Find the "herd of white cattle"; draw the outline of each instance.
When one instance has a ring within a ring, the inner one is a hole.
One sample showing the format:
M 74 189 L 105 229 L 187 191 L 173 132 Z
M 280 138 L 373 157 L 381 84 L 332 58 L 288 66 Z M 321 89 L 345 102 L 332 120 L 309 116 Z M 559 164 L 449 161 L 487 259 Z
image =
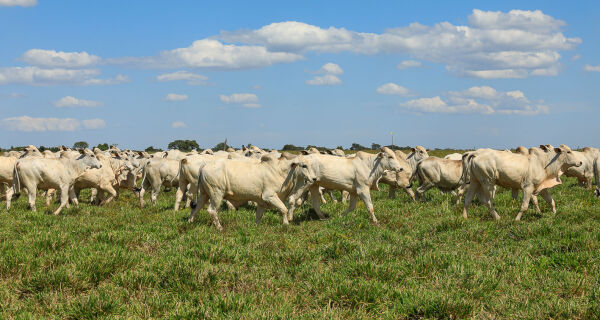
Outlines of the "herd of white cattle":
M 189 152 L 170 150 L 151 154 L 112 147 L 106 151 L 95 149 L 73 150 L 63 146 L 58 152 L 40 151 L 34 146 L 29 146 L 22 151 L 8 151 L 0 159 L 0 191 L 5 194 L 6 208 L 10 209 L 12 199 L 22 193 L 28 194 L 29 208 L 35 212 L 38 189 L 43 191 L 49 206 L 56 191 L 60 191 L 60 203 L 55 215 L 71 203 L 77 206 L 80 190 L 88 188 L 92 189 L 91 203 L 103 205 L 118 197 L 121 190 L 126 189 L 136 193 L 143 209 L 145 192 L 149 189 L 151 202 L 155 205 L 161 188 L 177 188 L 174 209 L 178 210 L 183 202 L 193 209 L 188 220 L 192 222 L 198 211 L 206 207 L 215 227 L 223 230 L 217 213 L 224 200 L 231 210 L 250 202 L 256 206 L 256 222 L 259 223 L 267 207 L 281 211 L 284 225 L 293 219 L 294 210 L 310 197 L 315 211 L 321 220 L 325 218 L 319 206 L 326 201 L 323 195 L 327 194 L 336 202 L 333 190 L 342 191 L 342 202 L 350 201 L 345 214 L 354 210 L 359 198 L 363 201 L 373 223 L 377 222 L 369 190 L 378 190 L 378 183 L 389 184 L 389 198 L 394 198 L 397 190 L 402 189 L 414 200 L 425 200 L 424 192 L 433 187 L 457 195 L 457 205 L 464 194 L 463 216 L 467 219 L 467 210 L 475 195 L 487 207 L 494 218 L 499 219 L 493 203 L 497 185 L 512 190 L 514 199 L 523 190 L 522 207 L 515 218 L 519 221 L 531 201 L 539 213 L 537 195 L 541 195 L 556 214 L 556 205 L 550 193 L 551 188 L 561 183 L 561 175 L 576 177 L 582 187 L 592 188 L 592 180 L 596 180 L 596 195 L 600 195 L 600 150 L 588 147 L 580 151 L 573 151 L 567 146 L 541 145 L 533 148 L 518 147 L 514 153 L 509 150 L 481 149 L 460 154 L 456 153 L 440 158 L 428 155 L 427 149 L 417 145 L 409 154 L 384 148 L 376 154 L 361 152 L 347 155 L 338 149 L 321 152 L 313 148 L 296 155 L 275 150 L 266 151 L 254 146 L 237 150 Z M 413 180 L 420 184 L 415 193 L 412 188 Z

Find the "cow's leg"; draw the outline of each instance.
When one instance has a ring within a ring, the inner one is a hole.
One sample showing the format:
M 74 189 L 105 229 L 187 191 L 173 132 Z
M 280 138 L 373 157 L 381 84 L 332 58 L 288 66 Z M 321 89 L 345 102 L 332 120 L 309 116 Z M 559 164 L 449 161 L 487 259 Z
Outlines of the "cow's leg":
M 91 193 L 89 201 L 90 204 L 96 204 L 96 201 L 98 201 L 98 194 L 99 190 L 96 188 L 92 188 L 91 191 Z
M 530 200 L 532 195 L 533 189 L 533 187 L 527 186 L 523 188 L 523 198 L 521 208 L 515 219 L 516 221 L 520 221 L 522 215 L 528 208 Z
M 113 187 L 109 184 L 108 183 L 104 185 L 102 185 L 100 191 L 98 192 L 104 192 L 104 191 L 108 193 L 108 197 L 105 198 L 100 201 L 99 205 L 101 206 L 106 204 L 110 202 L 117 194 L 117 193 Z
M 175 211 L 178 211 L 182 200 L 184 195 L 187 191 L 187 183 L 184 183 L 181 179 L 178 187 L 176 193 L 174 208 Z
M 193 204 L 191 205 L 192 209 L 190 216 L 188 219 L 188 222 L 193 222 L 196 215 L 199 210 L 203 208 L 207 200 L 209 199 L 208 194 L 201 189 L 199 194 L 197 203 L 195 205 Z
M 344 190 L 342 192 L 342 203 L 346 203 L 348 200 L 350 196 L 349 192 L 348 192 Z
M 30 209 L 35 212 L 36 210 L 36 202 L 37 186 L 33 185 L 35 186 L 28 186 L 26 187 L 28 192 L 28 201 Z
M 388 190 L 388 195 L 389 199 L 395 199 L 396 195 L 396 186 L 392 184 L 390 184 Z
M 488 182 L 488 184 L 482 186 L 483 191 L 482 189 L 481 195 L 482 195 L 484 199 L 481 199 L 486 205 L 489 209 L 490 213 L 495 220 L 500 220 L 500 217 L 495 210 L 493 202 L 495 194 L 495 184 L 492 183 L 494 182 Z
M 423 182 L 425 183 L 417 188 L 416 198 L 417 198 L 424 202 L 426 201 L 424 194 L 425 192 L 434 186 L 433 184 L 428 182 Z
M 405 189 L 404 187 L 404 191 L 410 196 L 413 201 L 416 201 L 416 199 L 414 191 L 410 187 L 406 187 Z
M 349 205 L 349 207 L 341 214 L 344 216 L 351 212 L 355 210 L 357 203 L 358 199 L 358 195 L 356 194 L 350 194 Z
M 75 187 L 70 187 L 68 190 L 68 199 L 70 199 L 72 203 L 76 206 L 78 206 L 78 198 L 75 193 L 74 188 Z M 67 208 L 69 205 L 69 201 L 67 201 Z M 62 191 L 61 193 L 61 200 L 62 198 Z
M 541 191 L 540 194 L 545 200 L 551 208 L 554 215 L 555 213 L 556 215 L 556 207 L 555 202 L 550 193 L 548 189 L 545 189 Z
M 333 190 L 329 189 L 328 188 L 327 192 L 331 198 L 333 203 L 337 203 L 338 202 L 333 192 Z
M 373 206 L 370 195 L 370 191 L 368 187 L 364 188 L 360 188 L 356 190 L 358 195 L 365 204 L 366 208 L 369 213 L 371 221 L 375 224 L 378 224 L 378 221 L 375 215 Z
M 457 196 L 456 205 L 459 205 L 460 203 L 460 201 L 465 191 L 464 187 L 465 186 L 461 185 L 457 188 L 456 192 Z
M 223 229 L 220 223 L 218 213 L 218 209 L 221 204 L 223 197 L 223 196 L 222 192 L 218 192 L 216 195 L 214 194 L 211 196 L 207 210 L 212 219 L 213 223 L 218 231 L 222 231 Z
M 68 185 L 62 185 L 60 188 L 61 198 L 61 202 L 58 208 L 54 213 L 54 215 L 58 215 L 67 204 L 68 205 L 70 192 L 72 189 L 70 189 Z M 74 191 L 72 191 L 72 192 L 74 196 Z
M 319 190 L 320 200 L 322 204 L 326 204 L 327 202 L 325 198 L 324 197 L 323 192 L 324 188 L 319 188 Z
M 47 189 L 45 193 L 45 204 L 47 207 L 50 206 L 52 200 L 56 190 L 54 189 Z
M 478 188 L 478 184 L 472 180 L 470 184 L 467 185 L 465 196 L 463 210 L 463 218 L 467 218 L 468 217 L 467 213 L 467 209 L 472 201 L 475 195 L 476 189 Z
M 10 209 L 12 197 L 14 193 L 14 188 L 13 190 L 12 186 L 7 186 L 6 189 L 5 193 L 6 197 L 6 209 L 8 210 Z
M 320 194 L 319 187 L 311 187 L 310 190 L 313 207 L 319 218 L 319 219 L 323 220 L 327 218 L 323 215 L 323 214 L 320 209 L 320 204 L 321 198 Z
M 193 184 L 190 184 L 188 188 L 189 188 L 189 192 L 186 203 L 185 207 L 188 208 L 190 207 L 192 200 L 198 201 L 195 199 L 197 194 L 197 185 Z
M 142 186 L 139 191 L 140 208 L 144 208 L 145 204 L 144 198 L 145 190 L 144 186 Z
M 541 211 L 539 205 L 537 196 L 533 195 L 532 194 L 531 201 L 533 204 L 537 213 L 541 214 Z
M 238 206 L 241 205 L 239 202 L 237 207 L 236 205 L 235 205 L 230 201 L 229 200 L 225 200 L 226 205 L 229 211 L 236 211 Z
M 256 209 L 255 223 L 258 224 L 260 224 L 264 213 L 266 209 L 264 206 L 260 205 L 258 205 Z
M 274 194 L 267 197 L 263 198 L 264 201 L 270 204 L 279 210 L 282 214 L 283 219 L 283 223 L 284 225 L 288 225 L 289 224 L 288 217 L 288 210 L 283 202 L 279 198 L 276 194 Z

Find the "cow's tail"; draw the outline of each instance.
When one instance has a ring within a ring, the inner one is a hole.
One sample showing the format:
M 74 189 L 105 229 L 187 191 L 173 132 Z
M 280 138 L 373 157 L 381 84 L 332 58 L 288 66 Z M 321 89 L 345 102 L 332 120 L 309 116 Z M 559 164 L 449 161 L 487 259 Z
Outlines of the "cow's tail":
M 12 185 L 14 193 L 14 195 L 17 199 L 20 195 L 20 191 L 21 187 L 20 184 L 20 180 L 18 172 L 18 162 L 16 162 L 13 168 L 13 178 Z
M 462 180 L 464 184 L 470 184 L 470 168 L 472 160 L 476 156 L 475 154 L 470 152 L 467 152 L 463 154 L 462 159 L 462 173 L 461 180 Z
M 140 187 L 134 187 L 133 190 L 134 192 L 138 192 L 138 193 L 144 188 L 144 184 L 146 179 L 148 167 L 150 166 L 150 162 L 148 162 L 143 166 L 142 171 L 142 178 L 141 182 Z
M 600 197 L 600 156 L 594 159 L 593 167 L 594 173 L 594 178 L 596 183 L 596 187 L 595 192 L 596 197 Z

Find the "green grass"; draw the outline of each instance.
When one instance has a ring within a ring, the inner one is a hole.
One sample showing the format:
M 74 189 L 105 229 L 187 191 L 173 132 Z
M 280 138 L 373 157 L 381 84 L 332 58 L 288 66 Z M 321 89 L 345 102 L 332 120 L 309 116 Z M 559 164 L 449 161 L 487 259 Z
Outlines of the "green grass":
M 543 202 L 541 216 L 530 207 L 520 223 L 513 221 L 520 202 L 511 200 L 509 191 L 499 191 L 495 202 L 502 221 L 493 221 L 485 207 L 472 206 L 468 221 L 462 218 L 452 196 L 431 189 L 428 203 L 412 203 L 403 192 L 394 200 L 387 199 L 386 186 L 373 194 L 379 227 L 370 224 L 363 204 L 347 216 L 340 215 L 346 205 L 329 203 L 322 206 L 328 221 L 318 221 L 314 212 L 306 205 L 300 209 L 292 225 L 283 227 L 280 215 L 274 211 L 266 212 L 262 225 L 255 225 L 253 208 L 220 212 L 225 232 L 219 233 L 210 225 L 206 212 L 202 211 L 193 225 L 184 221 L 190 210 L 173 212 L 174 193 L 161 194 L 158 205 L 140 210 L 132 194 L 127 191 L 119 200 L 104 207 L 97 207 L 84 203 L 66 210 L 59 216 L 50 215 L 38 197 L 38 213 L 27 212 L 25 196 L 18 199 L 10 213 L 0 211 L 0 318 L 247 318 L 309 318 L 346 319 L 379 317 L 394 319 L 446 319 L 469 318 L 485 319 L 600 318 L 600 204 L 590 191 L 573 186 L 576 180 L 562 178 L 566 183 L 552 190 L 559 212 L 555 217 Z

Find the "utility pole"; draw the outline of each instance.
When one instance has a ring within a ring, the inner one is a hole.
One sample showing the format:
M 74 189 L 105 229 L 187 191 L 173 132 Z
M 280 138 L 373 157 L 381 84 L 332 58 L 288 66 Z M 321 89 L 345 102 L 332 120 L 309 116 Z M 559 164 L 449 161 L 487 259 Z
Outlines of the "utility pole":
M 392 148 L 393 150 L 394 144 L 394 135 L 393 131 L 389 133 L 391 134 L 391 136 L 392 144 L 391 142 Z

